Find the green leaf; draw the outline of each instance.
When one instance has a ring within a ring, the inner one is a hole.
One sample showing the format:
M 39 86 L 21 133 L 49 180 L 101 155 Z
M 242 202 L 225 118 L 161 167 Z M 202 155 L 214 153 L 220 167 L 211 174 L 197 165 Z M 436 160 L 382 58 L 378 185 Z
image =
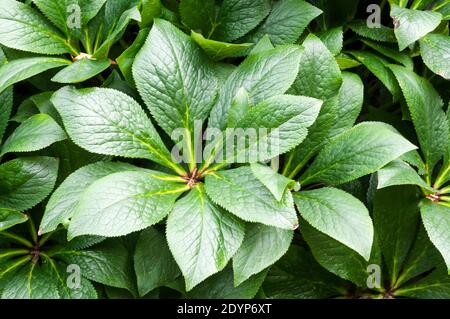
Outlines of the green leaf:
M 256 296 L 267 274 L 267 270 L 253 276 L 237 287 L 234 287 L 233 282 L 233 272 L 231 267 L 227 267 L 219 273 L 212 276 L 197 286 L 187 294 L 189 298 L 198 299 L 250 299 Z
M 28 220 L 28 216 L 24 214 L 12 209 L 0 208 L 0 231 L 3 231 L 16 225 L 19 224 L 26 222 Z
M 406 163 L 400 160 L 395 160 L 384 167 L 377 172 L 378 179 L 378 183 L 377 188 L 380 189 L 396 185 L 416 185 L 421 187 L 432 192 L 436 191 L 426 183 L 417 173 L 413 168 Z
M 171 155 L 162 141 L 153 125 L 138 103 L 128 96 L 116 90 L 101 88 L 94 88 L 78 90 L 72 87 L 65 87 L 56 92 L 51 100 L 62 117 L 66 129 L 71 139 L 79 146 L 91 152 L 101 154 L 134 158 L 146 158 L 168 167 L 179 170 L 171 159 Z
M 281 201 L 277 201 L 273 195 L 254 175 L 250 167 L 246 166 L 235 169 L 217 172 L 212 175 L 206 175 L 206 191 L 213 201 L 245 221 L 256 222 L 285 229 L 296 229 L 298 226 L 298 222 L 291 193 L 286 191 Z
M 71 269 L 65 264 L 51 260 L 51 261 L 47 258 L 46 259 L 47 262 L 51 262 L 52 269 L 51 276 L 58 278 L 58 288 L 61 299 L 97 299 L 98 297 L 97 292 L 91 282 L 84 277 L 80 277 L 80 283 L 79 287 L 75 288 L 69 288 L 67 283 L 74 279 L 69 276 L 73 274 L 67 270 Z
M 13 89 L 14 88 L 10 87 L 4 91 L 0 93 L 0 144 L 2 141 L 2 139 L 8 123 L 13 105 Z
M 237 93 L 233 100 L 230 108 L 228 114 L 228 124 L 227 126 L 232 128 L 236 126 L 245 116 L 248 112 L 251 106 L 250 103 L 250 99 L 248 93 L 244 88 L 240 88 Z
M 14 0 L 2 0 L 2 10 L 0 14 L 0 43 L 7 47 L 20 50 L 43 54 L 60 54 L 69 53 L 77 55 L 77 51 L 72 47 L 68 43 L 62 36 L 57 29 L 36 10 L 29 5 L 24 4 Z
M 385 263 L 389 272 L 391 283 L 396 283 L 399 275 L 402 270 L 403 264 L 407 257 L 414 242 L 419 221 L 419 198 L 417 190 L 413 187 L 409 186 L 399 186 L 376 191 L 373 203 L 373 215 L 375 230 L 379 239 Z
M 2 92 L 11 85 L 29 78 L 33 76 L 48 70 L 51 69 L 69 65 L 72 63 L 68 60 L 60 58 L 48 57 L 34 57 L 32 58 L 26 58 L 14 60 L 0 67 L 0 92 Z
M 369 260 L 374 236 L 372 221 L 366 208 L 360 201 L 351 195 L 341 190 L 333 188 L 322 188 L 309 191 L 304 191 L 294 194 L 294 199 L 301 216 L 312 226 L 316 229 L 337 240 L 354 250 L 367 260 Z
M 266 20 L 253 32 L 242 39 L 247 42 L 257 43 L 260 40 L 267 35 L 274 45 L 287 44 L 295 43 L 303 32 L 310 22 L 322 13 L 322 11 L 305 1 L 297 0 L 282 0 L 275 3 L 274 4 L 270 13 Z
M 109 286 L 126 289 L 130 291 L 134 291 L 134 278 L 131 270 L 132 268 L 131 259 L 125 245 L 118 239 L 111 239 L 87 250 L 68 250 L 59 252 L 56 256 L 68 264 L 75 264 L 79 266 L 81 271 L 82 276 L 90 280 Z
M 139 294 L 142 297 L 154 289 L 173 281 L 180 275 L 180 271 L 169 249 L 165 236 L 152 227 L 143 231 L 139 236 L 134 254 L 134 267 L 136 275 Z
M 318 36 L 322 42 L 334 56 L 338 55 L 341 51 L 343 47 L 343 30 L 342 26 L 334 28 L 321 32 Z
M 20 211 L 24 211 L 36 205 L 49 195 L 55 184 L 57 176 L 58 166 L 58 160 L 50 157 L 28 157 L 15 159 L 0 165 L 0 207 L 14 209 Z
M 163 179 L 169 175 L 149 170 L 147 171 L 126 171 L 111 174 L 92 183 L 82 194 L 69 226 L 68 238 L 72 238 L 82 235 L 97 235 L 109 237 L 122 236 L 151 226 L 162 220 L 173 208 L 176 199 L 185 191 L 189 189 L 187 185 L 168 181 Z
M 82 59 L 75 62 L 69 66 L 64 68 L 60 71 L 51 79 L 53 82 L 64 83 L 78 83 L 83 82 L 99 74 L 105 70 L 110 66 L 111 62 L 109 59 L 104 59 L 94 60 L 86 58 L 82 58 Z
M 337 63 L 332 54 L 322 42 L 319 38 L 312 34 L 310 34 L 303 43 L 305 49 L 302 55 L 300 63 L 300 70 L 292 89 L 295 94 L 309 96 L 324 100 L 328 99 L 337 94 L 341 86 L 342 82 L 341 72 Z
M 244 235 L 244 224 L 238 219 L 214 205 L 207 197 L 202 184 L 192 189 L 188 195 L 177 202 L 167 221 L 167 239 L 170 249 L 182 272 L 186 283 L 186 290 L 188 291 L 210 276 L 222 270 L 241 245 Z
M 349 53 L 352 55 L 380 80 L 393 96 L 397 101 L 401 94 L 400 89 L 395 77 L 392 73 L 387 67 L 389 65 L 389 61 L 378 55 L 368 51 L 350 51 Z
M 47 147 L 56 142 L 66 139 L 66 136 L 64 132 L 54 119 L 45 114 L 38 114 L 32 116 L 21 124 L 8 138 L 4 143 L 0 155 L 1 156 L 7 153 L 14 152 L 27 152 L 36 151 Z
M 442 17 L 441 13 L 430 11 L 424 11 L 402 8 L 394 4 L 391 7 L 391 12 L 390 14 L 394 22 L 394 32 L 397 39 L 400 51 L 402 51 L 407 47 L 427 34 L 435 29 L 440 24 Z
M 209 123 L 209 127 L 213 127 L 221 129 L 225 129 L 227 125 L 227 119 L 230 102 L 236 95 L 239 89 L 244 88 L 248 93 L 254 105 L 270 97 L 282 94 L 286 92 L 292 84 L 298 72 L 301 50 L 299 46 L 283 46 L 277 48 L 249 56 L 230 74 L 222 86 L 219 95 L 217 102 L 211 112 Z
M 96 16 L 106 1 L 107 0 L 55 0 L 51 1 L 41 0 L 32 0 L 43 14 L 68 37 L 73 37 L 77 38 L 79 33 L 84 26 L 86 26 L 89 21 Z M 80 17 L 74 17 L 78 12 Z M 78 6 L 76 10 L 74 6 Z M 79 26 L 75 24 L 79 22 Z
M 259 224 L 248 224 L 243 243 L 233 258 L 234 285 L 239 286 L 253 275 L 262 271 L 272 265 L 286 253 L 293 238 L 293 231 Z
M 260 39 L 255 45 L 252 49 L 249 54 L 249 56 L 273 49 L 274 49 L 274 47 L 268 35 L 266 35 Z
M 255 28 L 270 12 L 270 1 L 266 0 L 224 0 L 220 8 L 217 19 L 212 26 L 212 38 L 222 41 L 230 42 L 243 36 Z M 251 43 L 255 41 L 247 41 Z
M 233 57 L 244 51 L 253 45 L 252 43 L 246 43 L 238 44 L 221 42 L 209 39 L 205 39 L 202 34 L 197 33 L 191 30 L 191 36 L 194 41 L 205 51 L 207 55 L 215 61 L 219 61 L 224 59 L 228 57 Z
M 382 54 L 402 64 L 406 67 L 411 70 L 413 70 L 414 66 L 412 58 L 406 53 L 399 52 L 397 49 L 393 49 L 387 46 L 382 45 L 368 40 L 362 40 L 363 43 Z
M 364 260 L 364 258 L 355 251 L 310 226 L 307 222 L 302 219 L 300 221 L 300 230 L 303 237 L 309 246 L 316 261 L 323 267 L 330 272 L 355 284 L 360 287 L 367 288 L 367 281 L 368 275 L 367 268 L 368 262 Z
M 431 241 L 439 251 L 444 259 L 449 273 L 450 275 L 450 208 L 439 204 L 434 203 L 428 200 L 424 200 L 420 208 L 422 220 L 428 235 Z
M 111 174 L 123 171 L 143 170 L 129 164 L 117 162 L 97 162 L 97 163 L 85 166 L 77 170 L 73 173 L 54 191 L 47 204 L 40 226 L 39 233 L 42 234 L 50 232 L 56 229 L 59 224 L 64 224 L 66 227 L 76 211 L 78 204 L 83 193 L 86 189 L 96 181 Z
M 217 82 L 215 78 L 213 69 L 205 55 L 192 39 L 164 20 L 156 19 L 145 44 L 137 56 L 133 66 L 133 73 L 136 85 L 145 103 L 158 123 L 170 137 L 176 129 L 185 128 L 192 133 L 195 121 L 204 121 L 208 116 L 216 97 Z M 161 52 L 165 52 L 164 59 L 161 59 Z
M 442 108 L 443 102 L 439 95 L 430 82 L 404 67 L 396 65 L 389 65 L 401 87 L 413 121 L 420 144 L 429 172 L 431 172 L 436 163 L 440 160 L 444 153 L 448 144 L 449 128 L 446 121 L 446 116 Z
M 448 35 L 436 34 L 429 34 L 420 40 L 420 44 L 421 56 L 424 62 L 430 70 L 448 80 L 450 79 L 450 38 Z
M 271 159 L 292 149 L 304 140 L 308 133 L 307 128 L 311 126 L 317 118 L 322 102 L 316 99 L 300 96 L 293 96 L 286 95 L 282 96 L 274 96 L 250 108 L 246 115 L 236 125 L 236 129 L 230 130 L 225 133 L 223 145 L 224 149 L 215 156 L 217 162 L 222 166 L 226 163 L 238 162 L 239 163 L 264 161 Z
M 395 34 L 393 29 L 381 25 L 379 28 L 372 28 L 368 27 L 366 20 L 356 20 L 348 24 L 350 29 L 354 32 L 360 36 L 376 41 L 383 42 L 396 42 Z
M 338 296 L 344 294 L 344 289 L 340 287 L 343 283 L 340 279 L 324 269 L 319 265 L 310 252 L 300 246 L 291 245 L 288 252 L 271 268 L 264 282 L 263 287 L 264 292 L 267 297 L 277 299 L 309 299 L 328 298 Z
M 250 164 L 250 166 L 255 177 L 257 177 L 260 182 L 264 184 L 267 188 L 274 196 L 280 202 L 282 198 L 287 189 L 292 189 L 296 188 L 296 182 L 278 173 L 271 168 L 266 165 L 261 164 L 257 163 Z
M 58 283 L 57 278 L 53 275 L 50 267 L 47 263 L 43 265 L 38 265 L 40 264 L 30 262 L 11 277 L 9 279 L 4 285 L 1 296 L 2 299 L 59 299 L 60 297 L 58 290 Z
M 352 68 L 354 68 L 361 65 L 362 64 L 358 61 L 352 58 L 349 55 L 342 53 L 335 57 L 336 61 L 338 64 L 340 69 L 342 70 L 346 70 Z
M 153 20 L 161 15 L 162 7 L 161 0 L 141 0 L 141 9 L 140 7 L 141 19 L 140 26 L 142 31 L 143 28 L 148 27 L 153 23 Z M 183 1 L 183 3 L 185 2 L 187 1 Z
M 416 282 L 410 284 L 400 288 L 396 293 L 397 296 L 403 296 L 411 298 L 428 299 L 450 299 L 450 278 L 444 269 L 440 268 L 432 272 L 432 273 Z
M 130 83 L 134 83 L 132 72 L 132 65 L 134 61 L 136 56 L 144 44 L 148 36 L 150 29 L 141 29 L 138 34 L 131 46 L 126 49 L 116 60 L 119 67 L 126 80 Z
M 189 28 L 196 31 L 200 31 L 204 34 L 208 34 L 212 28 L 212 24 L 216 18 L 216 8 L 214 0 L 184 0 L 180 2 L 179 9 L 181 17 L 182 22 Z
M 360 124 L 349 130 L 339 135 L 323 148 L 313 163 L 303 175 L 300 179 L 301 184 L 309 184 L 317 182 L 334 185 L 345 183 L 376 171 L 403 154 L 416 148 L 415 146 L 396 132 L 389 126 L 383 123 L 373 122 L 366 122 Z

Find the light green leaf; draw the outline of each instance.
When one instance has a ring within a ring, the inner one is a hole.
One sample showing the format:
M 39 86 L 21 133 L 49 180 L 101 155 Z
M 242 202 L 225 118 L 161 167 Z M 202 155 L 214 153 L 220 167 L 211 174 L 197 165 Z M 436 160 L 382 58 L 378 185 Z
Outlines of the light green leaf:
M 389 65 L 389 61 L 378 55 L 368 51 L 350 51 L 349 53 L 352 55 L 380 80 L 393 96 L 395 100 L 398 100 L 401 94 L 399 86 L 392 72 L 386 67 Z
M 133 66 L 133 73 L 136 85 L 145 103 L 160 126 L 161 126 L 170 137 L 175 129 L 186 128 L 189 132 L 193 131 L 195 121 L 204 121 L 208 116 L 216 97 L 217 82 L 215 78 L 213 69 L 206 56 L 192 39 L 166 21 L 156 19 L 146 42 L 137 57 Z M 162 59 L 162 51 L 164 59 Z
M 41 234 L 47 233 L 56 229 L 59 224 L 63 224 L 67 226 L 74 213 L 75 213 L 82 195 L 85 190 L 96 181 L 111 174 L 123 171 L 144 170 L 126 163 L 114 162 L 97 162 L 97 163 L 85 166 L 77 170 L 68 177 L 55 191 L 50 198 L 47 204 L 44 215 L 41 221 L 39 232 Z
M 369 40 L 362 40 L 363 43 L 382 54 L 402 64 L 409 69 L 413 70 L 414 66 L 412 58 L 406 53 L 400 52 L 396 49 L 395 50 L 387 46 L 385 46 Z
M 141 19 L 140 26 L 142 31 L 143 28 L 148 27 L 153 23 L 154 18 L 156 18 L 160 16 L 162 11 L 162 7 L 161 0 L 141 0 L 141 9 L 140 7 Z M 182 1 L 182 3 L 186 2 L 187 1 Z
M 296 185 L 296 182 L 276 172 L 271 168 L 266 165 L 261 164 L 257 163 L 250 164 L 250 166 L 254 175 L 258 178 L 259 181 L 263 183 L 279 202 L 287 189 L 294 189 Z
M 403 154 L 416 148 L 415 146 L 396 132 L 389 126 L 383 123 L 373 122 L 364 122 L 345 132 L 339 135 L 322 149 L 313 163 L 303 175 L 300 179 L 301 184 L 309 184 L 319 182 L 334 185 L 345 183 L 376 171 Z
M 252 49 L 249 54 L 249 56 L 273 49 L 274 49 L 274 47 L 268 35 L 266 35 L 260 39 L 255 45 Z
M 24 214 L 12 209 L 0 208 L 0 231 L 3 231 L 16 225 L 19 224 L 26 222 L 28 220 L 28 216 Z
M 267 34 L 274 45 L 287 44 L 291 44 L 296 42 L 304 30 L 310 22 L 322 13 L 322 11 L 305 1 L 299 0 L 282 0 L 274 3 L 271 12 L 267 18 L 258 28 L 243 39 L 244 41 L 249 42 L 256 43 Z
M 134 254 L 134 267 L 136 275 L 139 294 L 142 297 L 154 289 L 173 281 L 180 275 L 180 271 L 169 249 L 165 236 L 154 228 L 150 228 L 143 231 L 139 236 Z
M 69 53 L 77 55 L 77 51 L 69 45 L 56 28 L 33 8 L 29 5 L 13 0 L 2 0 L 2 10 L 0 13 L 0 43 L 5 46 L 15 49 L 43 54 L 60 54 Z
M 293 231 L 259 224 L 248 224 L 243 242 L 233 259 L 234 285 L 239 286 L 253 275 L 262 271 L 272 265 L 286 253 L 293 238 Z
M 50 157 L 28 157 L 15 159 L 0 165 L 0 207 L 14 209 L 20 211 L 24 211 L 36 205 L 49 195 L 55 184 L 58 170 L 58 160 Z
M 39 150 L 47 147 L 56 142 L 66 139 L 66 135 L 59 125 L 57 124 L 55 120 L 48 115 L 44 114 L 37 114 L 24 121 L 6 140 L 2 146 L 0 156 L 2 156 L 7 153 L 14 152 L 30 152 Z
M 134 61 L 136 56 L 144 44 L 148 36 L 150 29 L 141 29 L 138 34 L 131 46 L 126 49 L 116 60 L 119 67 L 126 80 L 130 83 L 135 83 L 132 75 L 132 65 Z
M 367 209 L 360 201 L 351 195 L 341 190 L 333 188 L 321 188 L 316 190 L 306 191 L 302 191 L 294 195 L 294 199 L 301 216 L 312 226 L 316 229 L 337 240 L 354 250 L 367 260 L 369 260 L 372 247 L 374 233 L 372 222 Z
M 413 168 L 406 163 L 400 160 L 395 160 L 384 167 L 377 172 L 378 179 L 378 183 L 377 188 L 380 189 L 396 185 L 416 185 L 421 187 L 432 192 L 436 191 L 426 183 L 417 173 Z
M 450 79 L 450 36 L 446 35 L 438 34 L 429 34 L 420 40 L 420 44 L 421 56 L 424 62 L 430 70 L 448 80 Z
M 185 191 L 189 189 L 187 185 L 164 180 L 168 175 L 158 172 L 149 170 L 145 172 L 129 171 L 114 173 L 98 180 L 91 184 L 82 194 L 69 226 L 68 238 L 72 238 L 82 235 L 97 235 L 111 237 L 120 236 L 152 226 L 163 219 L 173 208 L 175 200 Z
M 167 239 L 170 249 L 182 272 L 186 283 L 186 290 L 188 291 L 210 276 L 222 270 L 240 246 L 244 237 L 244 223 L 233 216 L 217 207 L 208 199 L 202 185 L 198 185 L 188 195 L 177 202 L 167 221 Z
M 233 100 L 230 108 L 228 114 L 228 123 L 227 127 L 231 127 L 232 128 L 236 126 L 245 116 L 248 112 L 251 106 L 250 103 L 250 99 L 248 93 L 244 88 L 240 88 L 237 93 Z
M 64 68 L 60 71 L 51 79 L 53 82 L 64 83 L 76 83 L 83 82 L 97 75 L 105 70 L 110 66 L 111 62 L 109 59 L 104 59 L 94 60 L 86 58 L 82 58 L 82 59 L 75 62 L 69 66 Z
M 435 29 L 440 24 L 442 17 L 441 13 L 430 11 L 424 11 L 402 8 L 394 4 L 391 7 L 391 12 L 390 14 L 394 23 L 394 32 L 397 39 L 400 51 L 402 51 L 407 47 L 427 34 Z
M 338 64 L 341 71 L 349 69 L 354 68 L 361 65 L 362 64 L 358 61 L 354 59 L 347 54 L 341 53 L 335 57 L 336 61 Z
M 334 56 L 338 55 L 341 51 L 343 47 L 343 30 L 342 26 L 338 27 L 337 27 L 321 32 L 318 36 L 322 42 Z
M 48 57 L 34 57 L 32 58 L 26 58 L 14 60 L 0 67 L 0 92 L 2 92 L 8 87 L 18 82 L 22 81 L 31 77 L 35 75 L 51 69 L 69 65 L 72 63 L 68 60 L 60 58 Z
M 227 119 L 230 102 L 236 95 L 239 89 L 244 88 L 249 94 L 252 104 L 256 104 L 270 97 L 285 93 L 292 84 L 298 72 L 301 50 L 299 46 L 284 46 L 249 56 L 229 76 L 221 88 L 217 102 L 211 112 L 209 123 L 209 127 L 213 127 L 221 129 L 225 129 L 227 125 Z
M 298 226 L 298 222 L 291 193 L 286 191 L 281 201 L 277 201 L 273 195 L 254 175 L 250 167 L 246 166 L 239 168 L 218 172 L 213 175 L 206 175 L 206 191 L 213 201 L 245 221 L 256 222 L 285 229 L 296 229 Z
M 71 139 L 79 146 L 91 152 L 108 155 L 121 156 L 133 158 L 146 158 L 168 167 L 179 170 L 172 161 L 170 152 L 166 148 L 150 120 L 137 102 L 127 95 L 116 90 L 101 88 L 94 88 L 78 90 L 72 87 L 65 87 L 56 92 L 51 100 L 62 117 L 65 127 Z
M 312 34 L 310 34 L 303 43 L 305 49 L 302 55 L 300 63 L 300 70 L 296 80 L 293 85 L 292 90 L 295 94 L 309 96 L 324 100 L 328 99 L 337 94 L 342 83 L 341 72 L 337 63 L 332 54 L 322 42 L 319 38 Z
M 449 127 L 446 121 L 446 116 L 442 108 L 443 102 L 439 95 L 430 82 L 404 67 L 396 65 L 389 65 L 401 87 L 413 121 L 420 144 L 429 172 L 431 172 L 436 163 L 440 160 L 444 153 L 448 144 Z
M 444 259 L 449 273 L 450 275 L 450 208 L 439 204 L 434 203 L 428 200 L 423 200 L 420 210 L 423 223 L 431 241 L 439 251 Z
M 205 51 L 207 55 L 215 61 L 219 61 L 224 59 L 228 57 L 232 57 L 237 55 L 247 49 L 253 45 L 252 43 L 246 43 L 238 44 L 221 42 L 204 38 L 202 34 L 197 33 L 191 30 L 191 36 L 194 41 Z
M 217 19 L 214 22 L 212 26 L 212 38 L 222 41 L 230 42 L 243 36 L 255 28 L 270 12 L 270 1 L 266 0 L 224 0 L 220 8 Z M 251 43 L 255 41 L 247 41 Z M 204 19 L 208 17 L 203 17 Z

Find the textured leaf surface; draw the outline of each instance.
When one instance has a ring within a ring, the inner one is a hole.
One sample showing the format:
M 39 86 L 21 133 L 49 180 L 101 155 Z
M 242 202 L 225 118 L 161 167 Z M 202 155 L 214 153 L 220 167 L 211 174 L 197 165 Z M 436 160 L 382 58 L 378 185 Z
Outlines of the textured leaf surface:
M 325 31 L 319 34 L 319 37 L 322 42 L 334 56 L 338 55 L 341 51 L 343 47 L 343 28 L 341 27 L 337 27 Z
M 10 152 L 27 152 L 36 151 L 47 147 L 56 142 L 66 139 L 66 135 L 59 125 L 57 124 L 55 120 L 48 115 L 44 114 L 37 114 L 24 121 L 6 140 L 2 146 L 0 156 Z
M 401 288 L 396 292 L 396 295 L 403 296 L 411 298 L 428 299 L 450 299 L 450 278 L 444 269 L 440 268 L 435 270 L 429 275 L 421 279 L 417 282 L 411 284 Z
M 293 237 L 293 231 L 259 224 L 248 224 L 246 228 L 246 232 L 243 243 L 233 258 L 233 262 L 234 282 L 235 286 L 239 286 L 253 275 L 262 271 L 272 265 L 286 253 L 289 247 Z
M 230 102 L 236 95 L 239 89 L 244 88 L 248 93 L 254 105 L 270 97 L 285 93 L 292 84 L 297 74 L 298 70 L 301 53 L 301 49 L 296 46 L 284 46 L 252 55 L 247 58 L 230 74 L 220 90 L 218 99 L 216 104 L 212 110 L 209 122 L 209 127 L 215 127 L 223 130 L 227 124 L 227 114 L 230 107 Z
M 394 65 L 390 65 L 390 68 L 394 73 L 401 87 L 412 118 L 424 157 L 429 170 L 432 170 L 434 166 L 441 158 L 446 150 L 444 145 L 448 145 L 449 127 L 446 121 L 446 116 L 442 108 L 443 102 L 439 95 L 430 82 L 411 71 L 401 66 Z
M 50 198 L 40 225 L 40 233 L 43 234 L 55 230 L 59 224 L 67 225 L 75 212 L 80 199 L 84 191 L 97 180 L 114 173 L 122 171 L 141 170 L 129 164 L 117 162 L 100 162 L 82 167 L 70 175 L 55 191 Z
M 139 236 L 134 254 L 134 267 L 137 278 L 138 291 L 140 296 L 144 296 L 149 292 L 156 288 L 164 285 L 175 280 L 180 275 L 180 271 L 170 251 L 164 234 L 153 228 L 150 228 L 143 231 Z
M 262 164 L 256 163 L 250 165 L 253 173 L 258 179 L 262 183 L 263 183 L 279 202 L 281 200 L 286 190 L 289 188 L 293 189 L 296 185 L 295 186 L 296 182 L 274 171 L 272 168 Z
M 24 158 L 15 159 L 0 165 L 0 207 L 14 209 L 20 211 L 24 211 L 34 206 L 43 200 L 50 193 L 54 186 L 56 181 L 58 168 L 58 160 L 48 157 L 28 157 Z
M 448 80 L 450 79 L 450 38 L 448 35 L 434 34 L 429 34 L 420 40 L 420 45 L 421 55 L 424 62 L 433 72 L 439 75 Z
M 135 158 L 147 158 L 169 167 L 174 166 L 171 161 L 171 156 L 149 119 L 138 103 L 128 96 L 116 90 L 101 88 L 94 88 L 78 90 L 72 87 L 66 87 L 56 92 L 52 99 L 53 103 L 63 119 L 66 130 L 73 141 L 82 148 L 94 153 Z
M 58 72 L 52 79 L 52 81 L 60 83 L 76 83 L 83 82 L 97 75 L 105 70 L 109 67 L 111 63 L 109 59 L 104 59 L 94 60 L 83 58 Z
M 210 57 L 215 61 L 219 61 L 225 59 L 223 58 L 231 57 L 235 56 L 252 46 L 252 43 L 246 43 L 238 44 L 222 42 L 204 38 L 202 34 L 197 33 L 191 30 L 191 37 L 207 54 Z
M 273 195 L 254 175 L 250 167 L 246 166 L 235 169 L 217 172 L 213 175 L 206 175 L 206 190 L 211 199 L 232 213 L 244 220 L 252 222 L 256 222 L 285 229 L 293 229 L 297 228 L 298 224 L 296 213 L 293 204 L 292 194 L 286 191 L 281 201 L 276 201 Z
M 394 26 L 398 26 L 393 30 L 398 41 L 400 51 L 403 51 L 408 46 L 435 29 L 441 21 L 442 17 L 441 13 L 430 11 L 424 11 L 402 8 L 394 4 L 391 7 L 391 16 L 394 22 Z
M 367 25 L 367 21 L 363 20 L 356 20 L 349 24 L 350 29 L 360 36 L 373 40 L 383 42 L 396 42 L 395 33 L 394 35 L 394 30 L 385 26 L 381 25 L 380 28 L 369 28 Z
M 428 190 L 434 192 L 433 188 L 426 184 L 426 183 L 417 173 L 413 168 L 406 163 L 400 160 L 395 160 L 384 167 L 377 172 L 378 180 L 378 189 L 385 188 L 390 186 L 399 185 L 416 185 Z
M 161 179 L 165 174 L 150 170 L 145 172 L 129 171 L 115 173 L 102 178 L 96 181 L 87 188 L 80 198 L 79 203 L 70 223 L 68 236 L 72 238 L 82 235 L 96 235 L 112 237 L 125 235 L 148 227 L 162 220 L 172 210 L 175 201 L 182 192 L 188 190 L 187 185 L 166 181 Z
M 50 69 L 69 65 L 72 63 L 68 60 L 60 58 L 48 57 L 34 57 L 32 58 L 26 58 L 14 60 L 0 67 L 0 92 L 2 92 L 8 87 L 16 83 L 24 80 Z
M 396 48 L 394 49 L 388 46 L 385 46 L 381 44 L 368 40 L 362 40 L 363 43 L 382 54 L 402 64 L 409 69 L 413 70 L 414 66 L 413 61 L 409 54 L 407 53 L 399 52 Z
M 360 201 L 351 195 L 341 190 L 333 188 L 322 188 L 316 190 L 306 191 L 302 191 L 294 195 L 295 202 L 301 215 L 311 226 L 346 245 L 357 252 L 368 261 L 370 257 L 374 234 L 372 221 L 366 208 Z
M 365 122 L 339 135 L 331 142 L 323 148 L 313 163 L 303 175 L 300 179 L 301 184 L 307 184 L 318 182 L 335 185 L 347 182 L 358 178 L 376 171 L 403 154 L 416 148 L 416 147 L 384 123 L 370 122 Z
M 170 248 L 184 276 L 186 284 L 186 291 L 190 290 L 205 279 L 223 269 L 242 243 L 244 236 L 244 224 L 232 215 L 219 208 L 208 199 L 202 184 L 192 189 L 188 195 L 177 202 L 167 221 L 167 239 Z
M 425 199 L 420 209 L 423 223 L 430 239 L 439 251 L 444 259 L 448 270 L 450 274 L 450 208 L 442 205 L 433 203 Z
M 313 19 L 320 15 L 322 11 L 305 1 L 297 0 L 283 0 L 275 3 L 267 19 L 254 31 L 244 38 L 245 41 L 256 43 L 267 34 L 274 45 L 287 44 L 291 44 L 296 42 L 304 30 Z
M 2 10 L 0 14 L 0 43 L 5 46 L 20 50 L 44 54 L 57 54 L 69 53 L 77 54 L 68 45 L 66 41 L 62 36 L 60 32 L 36 10 L 27 5 L 14 0 L 2 0 Z
M 193 40 L 168 22 L 156 19 L 145 44 L 137 56 L 133 66 L 133 75 L 138 89 L 145 103 L 158 123 L 166 132 L 170 136 L 176 128 L 186 128 L 192 132 L 195 120 L 203 122 L 207 117 L 215 101 L 216 96 L 217 84 L 212 67 L 206 56 Z
M 200 31 L 206 35 L 211 32 L 212 25 L 216 17 L 216 13 L 215 0 L 184 0 L 180 2 L 179 9 L 181 17 L 182 22 L 188 27 L 192 30 L 196 31 Z

